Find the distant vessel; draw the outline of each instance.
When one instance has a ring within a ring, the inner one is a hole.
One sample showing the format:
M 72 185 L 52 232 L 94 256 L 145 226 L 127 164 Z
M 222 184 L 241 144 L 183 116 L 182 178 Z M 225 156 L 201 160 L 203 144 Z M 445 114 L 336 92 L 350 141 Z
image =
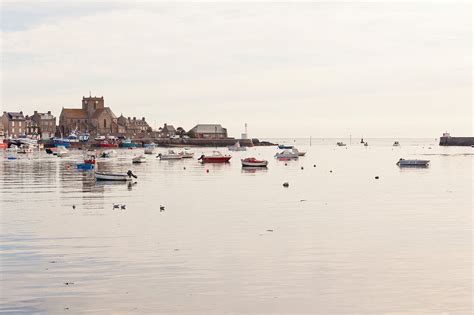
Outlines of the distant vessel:
M 296 148 L 293 148 L 292 151 L 294 153 L 301 157 L 301 156 L 305 156 L 306 152 L 300 151 Z
M 146 162 L 146 158 L 142 155 L 137 156 L 132 158 L 132 163 L 144 163 Z
M 162 154 L 160 153 L 156 156 L 161 160 L 178 160 L 183 158 L 183 156 L 179 154 L 178 154 L 172 150 L 168 150 L 168 153 Z
M 245 167 L 267 167 L 268 163 L 268 161 L 264 160 L 258 160 L 255 158 L 252 157 L 250 158 L 241 159 L 242 166 Z
M 129 170 L 126 174 L 120 173 L 100 172 L 95 172 L 95 176 L 96 180 L 113 181 L 128 181 L 132 180 L 132 177 L 137 179 L 137 176 L 132 173 L 133 172 Z
M 337 145 L 340 146 L 346 146 L 346 144 L 342 142 L 337 142 Z
M 278 145 L 278 148 L 283 150 L 284 149 L 293 149 L 293 146 L 287 145 Z
M 288 150 L 285 150 L 281 152 L 275 154 L 275 158 L 280 159 L 298 159 L 299 157 L 298 153 L 293 152 Z
M 138 144 L 131 142 L 133 141 L 129 138 L 125 139 L 121 144 L 121 147 L 127 148 L 131 148 L 139 146 L 138 145 Z
M 400 143 L 397 141 L 395 141 L 393 145 L 394 146 L 400 146 Z
M 397 165 L 400 167 L 425 167 L 429 166 L 430 161 L 428 160 L 409 159 L 407 160 L 402 158 L 401 157 L 397 163 Z
M 213 151 L 213 154 L 211 155 L 201 155 L 201 157 L 197 160 L 201 160 L 203 164 L 204 163 L 225 163 L 230 161 L 231 157 L 232 156 L 227 155 L 223 155 L 218 151 Z

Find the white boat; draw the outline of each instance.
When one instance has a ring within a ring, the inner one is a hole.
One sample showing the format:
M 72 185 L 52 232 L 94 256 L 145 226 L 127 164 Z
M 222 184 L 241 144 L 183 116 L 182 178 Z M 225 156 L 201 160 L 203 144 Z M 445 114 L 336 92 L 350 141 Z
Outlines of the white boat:
M 245 167 L 267 167 L 268 163 L 268 161 L 266 160 L 258 160 L 255 158 L 248 158 L 244 159 L 241 159 L 242 166 Z
M 178 160 L 183 158 L 183 156 L 174 152 L 173 150 L 168 150 L 168 153 L 164 154 L 159 153 L 157 156 L 160 160 Z
M 69 151 L 66 147 L 62 146 L 57 146 L 56 154 L 54 155 L 57 155 L 59 157 L 64 157 L 69 155 Z
M 144 148 L 144 154 L 154 154 L 155 147 L 153 146 L 148 146 Z
M 146 162 L 146 158 L 142 155 L 137 156 L 132 158 L 132 163 L 144 163 Z
M 393 146 L 400 146 L 400 143 L 397 141 L 396 140 L 393 144 Z
M 28 145 L 23 145 L 23 144 L 17 149 L 17 153 L 20 154 L 25 154 L 32 153 L 33 151 L 32 147 Z
M 299 156 L 305 156 L 306 152 L 300 151 L 296 148 L 294 148 L 293 147 L 292 152 L 297 154 Z
M 275 155 L 276 158 L 285 158 L 296 159 L 300 156 L 298 154 L 288 150 L 285 150 L 276 154 Z
M 233 146 L 228 146 L 228 150 L 231 151 L 246 151 L 246 147 L 244 147 L 240 146 L 240 142 L 236 142 Z
M 129 170 L 127 173 L 120 173 L 100 172 L 95 172 L 95 176 L 96 180 L 107 181 L 129 181 L 133 179 L 131 178 L 137 178 L 137 176 L 132 173 L 133 172 Z
M 429 166 L 430 161 L 428 160 L 409 159 L 408 160 L 401 158 L 400 158 L 398 162 L 396 164 L 400 167 L 425 167 Z
M 181 157 L 184 158 L 193 158 L 194 156 L 194 152 L 190 152 L 186 150 L 179 152 L 179 155 L 183 156 Z
M 346 146 L 346 144 L 342 142 L 337 142 L 337 145 L 340 146 Z

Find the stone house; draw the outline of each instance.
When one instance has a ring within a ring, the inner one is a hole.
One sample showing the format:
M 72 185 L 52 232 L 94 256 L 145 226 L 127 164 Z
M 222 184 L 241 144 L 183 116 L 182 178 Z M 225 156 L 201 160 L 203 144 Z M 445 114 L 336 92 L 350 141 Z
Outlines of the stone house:
M 151 128 L 146 121 L 144 117 L 141 118 L 143 119 L 136 119 L 136 117 L 131 118 L 129 117 L 125 118 L 122 114 L 117 118 L 117 123 L 124 128 L 124 132 L 122 133 L 128 134 L 126 135 L 131 136 L 152 131 Z
M 220 138 L 220 139 L 228 137 L 227 133 L 227 129 L 222 127 L 220 124 L 198 124 L 190 130 L 189 130 L 188 134 L 192 137 L 195 138 L 209 138 L 216 139 Z
M 173 125 L 168 125 L 165 123 L 163 127 L 159 129 L 159 137 L 163 138 L 167 138 L 174 137 L 176 134 L 176 130 Z
M 53 138 L 56 132 L 56 117 L 51 114 L 51 110 L 46 113 L 40 113 L 34 110 L 34 114 L 30 118 L 38 125 L 39 129 L 38 133 L 39 133 L 42 139 L 48 139 Z
M 4 111 L 1 117 L 3 125 L 5 137 L 10 138 L 17 138 L 24 134 L 25 134 L 25 130 L 26 126 L 25 122 L 25 118 L 22 111 L 18 112 L 8 112 Z

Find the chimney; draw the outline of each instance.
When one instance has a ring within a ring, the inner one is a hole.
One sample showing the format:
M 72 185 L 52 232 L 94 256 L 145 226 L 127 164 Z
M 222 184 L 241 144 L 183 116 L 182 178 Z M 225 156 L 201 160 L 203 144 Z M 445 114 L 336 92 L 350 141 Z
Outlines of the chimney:
M 24 112 L 20 111 L 20 114 L 23 115 L 23 113 Z
M 50 115 L 51 115 L 51 111 L 46 112 Z
M 38 113 L 35 109 L 34 114 L 35 115 Z
M 142 117 L 142 121 L 145 121 L 145 117 Z
M 133 117 L 134 122 L 136 119 L 136 117 Z

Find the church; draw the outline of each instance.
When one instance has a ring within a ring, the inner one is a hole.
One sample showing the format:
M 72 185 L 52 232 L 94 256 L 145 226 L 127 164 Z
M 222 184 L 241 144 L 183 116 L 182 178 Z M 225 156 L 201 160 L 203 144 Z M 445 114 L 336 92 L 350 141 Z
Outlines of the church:
M 83 132 L 87 132 L 93 135 L 107 135 L 130 134 L 136 134 L 137 130 L 136 128 L 132 128 L 134 124 L 127 122 L 126 124 L 116 117 L 110 107 L 105 107 L 104 97 L 94 97 L 91 96 L 82 98 L 82 108 L 62 108 L 62 109 L 59 119 L 59 130 L 63 136 L 66 136 L 73 131 Z M 143 117 L 140 123 L 143 126 L 137 131 L 141 132 L 152 131 Z

